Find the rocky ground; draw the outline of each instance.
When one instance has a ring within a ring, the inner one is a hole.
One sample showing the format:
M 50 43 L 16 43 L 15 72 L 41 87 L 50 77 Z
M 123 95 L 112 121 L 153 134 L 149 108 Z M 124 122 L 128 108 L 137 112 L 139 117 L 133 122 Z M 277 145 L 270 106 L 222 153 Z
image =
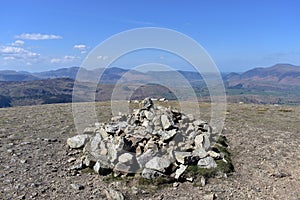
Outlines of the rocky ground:
M 121 192 L 126 199 L 300 199 L 300 123 L 300 107 L 275 106 L 271 105 L 228 104 L 224 133 L 229 141 L 235 172 L 227 177 L 210 178 L 205 186 L 193 186 L 196 184 L 187 182 L 176 185 L 166 185 L 160 186 L 142 185 L 135 181 L 115 180 L 108 180 L 88 170 L 75 173 L 70 168 L 82 152 L 75 150 L 70 150 L 66 143 L 67 138 L 76 135 L 72 114 L 71 104 L 50 105 L 19 107 L 0 109 L 0 180 L 0 199 L 106 199 L 113 193 Z M 110 117 L 109 103 L 97 103 L 97 111 L 101 120 L 109 121 Z M 209 104 L 201 104 L 202 118 L 208 119 Z M 166 104 L 173 104 L 171 101 Z

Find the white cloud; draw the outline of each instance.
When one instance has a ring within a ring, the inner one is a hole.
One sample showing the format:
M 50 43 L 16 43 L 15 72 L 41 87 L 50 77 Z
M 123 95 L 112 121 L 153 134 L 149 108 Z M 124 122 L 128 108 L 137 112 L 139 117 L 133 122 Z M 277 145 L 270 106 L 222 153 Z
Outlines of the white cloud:
M 67 56 L 65 56 L 62 58 L 53 58 L 49 61 L 52 63 L 63 63 L 72 62 L 76 60 L 77 59 L 79 58 L 75 56 L 65 55 Z
M 17 40 L 10 45 L 14 46 L 22 46 L 26 43 L 22 40 Z
M 82 50 L 86 50 L 87 46 L 83 44 L 77 44 L 79 45 L 74 45 L 73 49 L 74 48 L 75 49 Z
M 0 54 L 3 58 L 5 60 L 23 59 L 27 60 L 28 59 L 35 59 L 39 58 L 40 54 L 27 50 L 21 47 L 7 46 L 4 46 L 0 47 Z
M 62 59 L 57 58 L 53 58 L 49 61 L 52 63 L 60 63 Z
M 7 57 L 3 57 L 4 60 L 14 60 L 15 58 L 16 57 L 8 56 Z
M 43 40 L 58 39 L 62 39 L 62 36 L 50 34 L 33 33 L 23 33 L 23 34 L 15 36 L 15 38 L 21 39 L 32 40 Z
M 82 44 L 76 44 L 78 45 L 74 45 L 73 48 L 78 50 L 81 51 L 82 55 L 84 52 L 85 54 L 88 48 L 86 45 Z
M 72 56 L 70 56 L 66 55 L 65 57 L 64 55 L 64 60 L 67 61 L 73 61 L 78 57 Z
M 110 57 L 108 56 L 104 56 L 101 55 L 97 56 L 97 59 L 100 60 L 106 60 Z

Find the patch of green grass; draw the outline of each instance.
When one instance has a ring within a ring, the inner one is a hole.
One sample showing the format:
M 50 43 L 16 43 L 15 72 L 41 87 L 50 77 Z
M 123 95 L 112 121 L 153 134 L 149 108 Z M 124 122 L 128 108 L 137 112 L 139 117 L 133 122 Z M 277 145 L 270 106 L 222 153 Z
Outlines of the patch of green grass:
M 217 140 L 216 143 L 220 144 L 225 147 L 228 147 L 227 141 L 228 142 L 227 138 L 223 135 L 220 135 Z
M 231 161 L 224 162 L 223 160 L 216 160 L 217 165 L 218 167 L 217 166 L 218 171 L 222 172 L 227 174 L 232 172 L 234 171 L 234 167 Z
M 114 176 L 114 174 L 112 173 L 109 175 L 105 176 L 103 180 L 108 183 L 109 182 L 123 181 L 127 181 L 125 180 L 129 177 L 127 177 Z
M 227 165 L 231 167 L 229 168 L 232 168 L 231 173 L 233 170 L 233 166 L 232 162 L 231 155 L 230 151 L 225 147 L 221 146 L 219 146 L 217 147 L 220 152 L 224 154 L 224 158 L 227 162 Z M 224 172 L 227 173 L 229 172 Z
M 166 177 L 160 176 L 162 177 L 158 177 L 154 179 L 146 179 L 142 177 L 139 177 L 138 180 L 138 184 L 141 185 L 153 185 L 157 186 L 166 185 L 173 183 L 175 180 L 174 178 Z
M 226 137 L 221 135 L 218 139 L 217 141 L 217 145 L 214 147 L 217 148 L 224 156 L 224 160 L 225 158 L 226 162 L 223 160 L 216 160 L 217 167 L 215 168 L 211 168 L 209 169 L 200 167 L 196 165 L 192 165 L 188 167 L 184 173 L 184 177 L 186 178 L 191 177 L 195 178 L 203 176 L 203 177 L 207 178 L 211 178 L 215 176 L 220 173 L 230 173 L 234 171 L 234 167 L 232 163 L 231 154 L 228 150 L 227 147 L 228 146 Z
M 186 178 L 192 177 L 194 178 L 204 176 L 202 177 L 209 178 L 214 177 L 218 171 L 217 168 L 212 168 L 208 169 L 206 168 L 202 168 L 196 165 L 191 165 L 189 166 L 188 166 L 183 175 Z
M 233 172 L 234 168 L 231 162 L 225 162 L 222 160 L 216 160 L 217 166 L 216 168 L 208 168 L 210 169 L 200 167 L 196 165 L 192 165 L 188 166 L 188 167 L 184 173 L 184 177 L 187 178 L 191 177 L 195 178 L 200 177 L 202 176 L 206 178 L 206 179 L 214 177 L 219 173 L 229 173 Z

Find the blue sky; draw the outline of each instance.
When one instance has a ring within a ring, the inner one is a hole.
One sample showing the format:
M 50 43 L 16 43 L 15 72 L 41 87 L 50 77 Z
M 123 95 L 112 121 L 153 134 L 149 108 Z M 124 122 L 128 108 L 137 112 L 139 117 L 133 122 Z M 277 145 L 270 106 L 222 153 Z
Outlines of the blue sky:
M 10 69 L 20 71 L 41 71 L 66 67 L 79 66 L 88 53 L 101 42 L 113 35 L 129 29 L 145 27 L 162 27 L 176 30 L 189 36 L 194 39 L 206 49 L 221 71 L 227 72 L 232 71 L 242 72 L 251 68 L 261 66 L 266 67 L 278 63 L 287 63 L 300 65 L 300 1 L 294 0 L 227 0 L 194 0 L 188 1 L 168 0 L 162 1 L 157 0 L 147 1 L 143 0 L 133 1 L 100 0 L 96 1 L 86 0 L 67 0 L 63 1 L 53 0 L 2 0 L 0 4 L 0 70 Z M 145 51 L 136 54 L 117 62 L 117 66 L 128 68 L 135 65 L 135 59 L 143 58 L 148 62 L 161 62 L 162 58 L 168 61 L 175 69 L 185 69 L 184 64 L 176 57 L 160 51 L 149 52 Z

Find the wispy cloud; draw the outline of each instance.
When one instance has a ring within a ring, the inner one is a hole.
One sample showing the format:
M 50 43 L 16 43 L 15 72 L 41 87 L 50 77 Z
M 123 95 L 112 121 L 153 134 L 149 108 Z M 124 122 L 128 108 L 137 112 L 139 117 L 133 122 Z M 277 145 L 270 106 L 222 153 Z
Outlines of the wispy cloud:
M 26 43 L 22 40 L 17 40 L 10 45 L 14 46 L 22 46 Z
M 4 60 L 9 60 L 22 59 L 26 60 L 31 59 L 35 59 L 39 58 L 40 54 L 30 51 L 21 47 L 7 46 L 4 46 L 0 47 L 0 52 L 1 58 L 2 56 Z
M 15 57 L 11 56 L 6 56 L 8 57 L 3 57 L 4 60 L 15 60 Z
M 62 61 L 62 59 L 58 58 L 53 58 L 49 61 L 52 63 L 61 63 Z
M 96 57 L 98 58 L 96 59 L 101 60 L 106 60 L 110 57 L 105 55 L 104 56 L 100 55 Z
M 88 48 L 85 44 L 76 44 L 78 45 L 74 45 L 73 48 L 79 50 L 82 54 L 86 53 L 86 52 Z
M 65 57 L 64 55 L 64 60 L 67 61 L 73 61 L 79 57 L 66 55 Z
M 79 58 L 75 56 L 65 55 L 67 56 L 65 56 L 62 58 L 53 58 L 49 61 L 52 63 L 63 63 L 72 62 L 76 60 L 77 59 Z
M 23 33 L 23 34 L 15 36 L 15 38 L 29 40 L 45 40 L 58 39 L 62 39 L 62 36 L 50 34 L 33 33 Z

